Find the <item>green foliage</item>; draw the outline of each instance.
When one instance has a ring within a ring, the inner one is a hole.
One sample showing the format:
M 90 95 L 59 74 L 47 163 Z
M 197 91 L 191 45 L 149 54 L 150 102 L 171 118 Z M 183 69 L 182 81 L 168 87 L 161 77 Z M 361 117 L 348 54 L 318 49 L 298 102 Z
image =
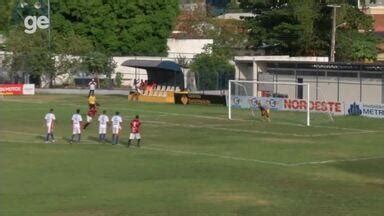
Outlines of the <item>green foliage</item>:
M 320 47 L 322 47 L 326 38 L 319 38 L 318 35 L 319 30 L 315 28 L 318 24 L 320 15 L 319 3 L 314 1 L 300 0 L 293 0 L 289 1 L 251 1 L 241 1 L 241 6 L 247 8 L 253 8 L 253 11 L 259 14 L 252 18 L 245 18 L 246 25 L 249 30 L 251 44 L 253 44 L 254 48 L 265 47 L 273 54 L 307 55 L 316 55 L 325 53 Z
M 336 56 L 339 60 L 348 61 L 364 61 L 366 60 L 373 61 L 377 59 L 378 51 L 376 47 L 379 41 L 378 37 L 373 34 L 373 25 L 374 21 L 372 17 L 366 15 L 362 12 L 356 8 L 349 5 L 343 5 L 340 11 L 338 18 L 340 20 L 339 23 L 344 23 L 343 28 L 339 28 L 337 32 L 336 52 Z
M 51 49 L 49 46 L 46 32 L 41 31 L 31 35 L 23 33 L 22 29 L 13 29 L 8 33 L 13 36 L 7 38 L 5 50 L 13 55 L 8 55 L 4 62 L 10 77 L 20 76 L 20 73 L 28 73 L 34 77 L 45 76 L 52 86 L 55 77 L 62 74 L 67 74 L 72 75 L 77 73 L 80 67 L 80 58 L 73 55 L 82 55 L 93 49 L 91 43 L 86 39 L 74 34 L 66 35 L 53 34 L 54 38 Z
M 0 32 L 8 30 L 12 15 L 12 8 L 14 7 L 15 1 L 13 0 L 0 0 Z
M 373 61 L 377 60 L 378 51 L 376 45 L 378 41 L 377 37 L 371 33 L 359 33 L 358 31 L 350 30 L 345 30 L 337 34 L 337 46 L 336 55 L 340 60 L 349 61 L 358 61 L 362 62 L 366 60 Z
M 117 72 L 115 76 L 115 84 L 117 87 L 121 87 L 123 78 L 123 76 L 121 72 Z
M 166 40 L 171 31 L 178 12 L 178 1 L 174 0 L 158 0 L 144 1 L 140 0 L 120 1 L 108 1 L 96 0 L 88 1 L 66 0 L 52 0 L 52 9 L 53 29 L 60 34 L 69 34 L 73 33 L 84 37 L 93 43 L 96 50 L 109 53 L 115 55 L 165 55 L 167 51 Z
M 228 20 L 212 19 L 211 24 L 212 22 L 213 28 L 209 29 L 208 38 L 212 38 L 214 40 L 213 44 L 209 45 L 208 48 L 216 55 L 218 55 L 228 59 L 232 59 L 237 49 L 243 49 L 247 46 L 248 40 L 248 36 L 243 30 L 243 22 L 236 20 Z
M 82 57 L 82 63 L 85 67 L 86 68 L 88 73 L 97 76 L 101 74 L 106 75 L 106 76 L 109 80 L 113 71 L 117 64 L 113 61 L 112 57 L 108 56 L 103 53 L 94 51 L 96 52 L 91 52 L 86 55 Z
M 231 59 L 235 54 L 236 49 L 241 49 L 247 47 L 248 36 L 244 29 L 243 21 L 235 20 L 219 19 L 212 17 L 202 8 L 198 8 L 194 11 L 190 12 L 184 12 L 179 18 L 176 29 L 184 33 L 177 36 L 180 38 L 206 38 L 213 39 L 214 43 L 215 44 L 209 45 L 208 49 L 212 50 L 218 54 L 226 56 L 226 58 Z
M 55 33 L 64 37 L 73 35 L 91 43 L 95 50 L 116 55 L 165 55 L 167 51 L 167 47 L 166 40 L 171 32 L 178 13 L 178 0 L 156 0 L 146 1 L 140 0 L 118 1 L 92 0 L 85 1 L 71 0 L 51 0 L 51 8 L 52 28 Z M 16 3 L 16 0 L 0 0 L 0 31 L 8 29 L 13 25 L 22 27 L 23 23 L 23 16 L 38 13 L 31 7 L 21 9 Z M 35 1 L 25 1 L 31 4 Z M 44 14 L 46 14 L 46 7 L 44 7 Z
M 300 0 L 284 0 L 280 1 L 268 0 L 240 0 L 240 7 L 251 10 L 258 15 L 256 17 L 246 19 L 246 26 L 249 31 L 250 41 L 254 48 L 263 47 L 271 54 L 308 55 L 314 56 L 319 55 L 329 55 L 332 25 L 332 20 L 331 9 L 327 7 L 327 3 L 334 3 L 341 4 L 342 7 L 338 9 L 337 22 L 339 24 L 345 23 L 346 28 L 338 28 L 337 54 L 337 60 L 348 60 L 375 59 L 377 54 L 375 47 L 377 40 L 374 35 L 370 34 L 373 26 L 373 21 L 371 17 L 365 14 L 355 7 L 350 5 L 351 2 L 346 0 L 332 1 Z M 350 42 L 342 44 L 345 41 L 339 41 L 340 36 L 341 38 L 351 37 Z
M 225 57 L 213 54 L 203 53 L 196 56 L 194 60 L 190 66 L 191 71 L 195 73 L 197 77 L 197 86 L 199 90 L 210 90 L 223 89 L 227 87 L 228 78 L 229 79 L 233 78 L 235 70 L 233 65 L 231 65 Z
M 11 30 L 12 37 L 9 37 L 6 42 L 6 51 L 13 54 L 7 55 L 4 61 L 5 67 L 6 67 L 10 77 L 21 76 L 21 73 L 28 73 L 33 76 L 37 76 L 46 75 L 50 81 L 55 77 L 55 63 L 54 58 L 52 54 L 49 50 L 45 40 L 45 33 L 38 33 L 31 35 L 25 34 L 24 32 L 17 30 Z

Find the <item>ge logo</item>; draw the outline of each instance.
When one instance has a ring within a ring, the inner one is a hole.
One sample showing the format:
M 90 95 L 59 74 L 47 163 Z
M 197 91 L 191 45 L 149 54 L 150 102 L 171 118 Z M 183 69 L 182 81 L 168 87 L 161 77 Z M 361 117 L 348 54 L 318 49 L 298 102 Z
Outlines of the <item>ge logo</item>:
M 28 34 L 32 34 L 36 32 L 37 28 L 41 29 L 45 29 L 49 28 L 50 24 L 48 17 L 44 16 L 38 16 L 40 17 L 32 16 L 27 16 L 24 21 L 25 30 L 24 32 Z

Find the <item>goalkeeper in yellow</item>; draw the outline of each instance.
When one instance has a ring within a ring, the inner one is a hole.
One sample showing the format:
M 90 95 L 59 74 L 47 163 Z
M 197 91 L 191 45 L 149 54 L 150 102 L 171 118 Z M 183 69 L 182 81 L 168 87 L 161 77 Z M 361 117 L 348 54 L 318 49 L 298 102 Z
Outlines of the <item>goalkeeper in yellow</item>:
M 89 109 L 93 108 L 97 108 L 95 107 L 100 105 L 99 104 L 98 102 L 97 104 L 96 97 L 93 93 L 88 97 L 88 101 Z
M 271 121 L 270 116 L 270 110 L 268 106 L 262 104 L 261 101 L 258 101 L 258 107 L 261 113 L 261 118 L 263 118 L 267 119 L 268 123 L 269 122 Z

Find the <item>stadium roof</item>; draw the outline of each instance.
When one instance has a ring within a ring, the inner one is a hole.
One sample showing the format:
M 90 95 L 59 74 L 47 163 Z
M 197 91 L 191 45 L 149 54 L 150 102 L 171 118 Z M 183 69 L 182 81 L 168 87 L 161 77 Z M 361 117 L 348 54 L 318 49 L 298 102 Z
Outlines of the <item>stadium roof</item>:
M 128 60 L 124 62 L 123 61 L 122 66 L 124 66 L 133 67 L 145 69 L 159 69 L 173 71 L 182 71 L 181 69 L 181 65 L 178 64 L 172 61 L 164 60 L 166 61 L 156 60 Z

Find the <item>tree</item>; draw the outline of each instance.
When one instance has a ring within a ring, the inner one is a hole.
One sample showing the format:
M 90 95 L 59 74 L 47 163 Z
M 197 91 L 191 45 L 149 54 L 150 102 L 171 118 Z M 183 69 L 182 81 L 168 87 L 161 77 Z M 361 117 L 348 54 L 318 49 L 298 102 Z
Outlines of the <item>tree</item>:
M 326 38 L 318 38 L 319 32 L 315 27 L 319 24 L 320 9 L 318 1 L 308 0 L 257 1 L 252 1 L 242 0 L 240 5 L 241 7 L 252 10 L 257 15 L 254 17 L 250 17 L 245 19 L 247 29 L 249 30 L 250 38 L 251 43 L 255 49 L 261 47 L 265 48 L 272 54 L 308 55 L 318 55 L 324 53 L 324 46 Z
M 54 36 L 53 43 L 53 49 L 56 57 L 55 72 L 55 77 L 62 75 L 69 75 L 70 77 L 78 73 L 78 71 L 82 68 L 81 57 L 92 51 L 93 49 L 92 43 L 87 39 L 73 33 L 69 33 L 65 35 L 54 32 L 53 35 Z
M 25 33 L 20 29 L 14 29 L 9 32 L 12 36 L 7 38 L 6 45 L 6 50 L 9 54 L 4 62 L 6 66 L 10 76 L 16 79 L 24 74 L 28 74 L 34 77 L 38 80 L 42 77 L 46 79 L 51 87 L 52 86 L 56 77 L 63 74 L 67 74 L 72 75 L 78 72 L 80 64 L 80 58 L 75 56 L 83 55 L 93 49 L 89 41 L 77 35 L 65 35 L 53 34 L 54 36 L 52 47 L 49 47 L 46 32 L 41 31 L 31 35 Z
M 166 39 L 170 34 L 178 12 L 178 0 L 158 0 L 144 1 L 140 0 L 120 1 L 112 1 L 96 0 L 88 1 L 66 0 L 52 0 L 52 19 L 53 27 L 59 34 L 72 32 L 77 35 L 84 37 L 91 41 L 96 50 L 114 55 L 165 55 L 167 51 Z
M 171 33 L 179 8 L 178 0 L 140 0 L 118 1 L 94 0 L 81 1 L 75 0 L 50 0 L 51 6 L 51 22 L 53 31 L 61 35 L 67 35 L 74 34 L 91 41 L 92 45 L 96 50 L 114 55 L 166 55 L 167 51 L 167 38 Z M 40 0 L 44 6 L 39 13 L 32 5 L 34 1 L 24 1 L 30 4 L 25 7 L 20 7 L 19 0 L 0 0 L 0 31 L 7 30 L 12 26 L 18 26 L 22 27 L 24 23 L 23 16 L 40 14 L 40 12 L 46 14 L 46 6 L 47 0 Z
M 377 59 L 378 51 L 377 47 L 376 47 L 379 42 L 379 38 L 373 34 L 374 29 L 373 25 L 374 21 L 372 17 L 366 15 L 361 11 L 356 8 L 349 5 L 343 5 L 340 11 L 338 18 L 340 20 L 339 23 L 344 23 L 345 25 L 337 31 L 336 56 L 339 60 L 348 61 L 373 61 Z
M 111 76 L 113 72 L 116 67 L 116 63 L 113 61 L 112 57 L 108 56 L 103 53 L 95 51 L 96 52 L 91 52 L 86 55 L 82 57 L 82 63 L 85 67 L 87 70 L 88 74 L 91 74 L 97 78 L 98 82 L 98 87 L 100 87 L 99 75 L 106 75 L 107 78 L 109 83 L 108 84 L 108 85 L 112 84 L 110 83 L 111 79 Z
M 234 70 L 235 72 L 234 66 L 229 63 L 227 59 L 222 56 L 220 56 L 206 52 L 197 55 L 193 61 L 190 66 L 191 71 L 197 75 L 197 85 L 198 89 L 203 90 L 211 90 L 222 89 L 227 88 L 228 80 L 234 77 Z
M 7 31 L 10 25 L 11 20 L 12 16 L 12 8 L 14 7 L 15 3 L 15 1 L 13 0 L 0 0 L 0 32 L 5 31 Z
M 45 36 L 42 32 L 32 35 L 28 35 L 23 32 L 19 30 L 11 30 L 12 37 L 9 37 L 6 41 L 6 51 L 11 54 L 6 56 L 6 58 L 4 62 L 10 77 L 13 77 L 14 81 L 24 74 L 28 74 L 34 77 L 39 77 L 44 74 L 52 81 L 55 71 L 54 67 L 55 63 L 53 55 L 45 44 Z
M 336 3 L 341 5 L 337 15 L 338 24 L 345 24 L 346 28 L 342 29 L 338 28 L 338 43 L 340 37 L 349 37 L 354 36 L 353 41 L 357 44 L 350 46 L 344 46 L 342 42 L 337 46 L 338 60 L 357 60 L 355 57 L 371 59 L 375 59 L 376 52 L 374 48 L 376 39 L 375 36 L 369 33 L 372 29 L 372 18 L 365 14 L 355 7 L 350 5 L 350 0 L 319 1 L 309 0 L 240 0 L 240 6 L 244 8 L 252 10 L 257 16 L 245 19 L 246 24 L 250 37 L 250 41 L 254 48 L 263 47 L 271 54 L 308 55 L 314 56 L 319 55 L 329 55 L 331 32 L 331 11 L 327 4 L 330 3 Z M 358 56 L 354 52 L 359 52 Z

